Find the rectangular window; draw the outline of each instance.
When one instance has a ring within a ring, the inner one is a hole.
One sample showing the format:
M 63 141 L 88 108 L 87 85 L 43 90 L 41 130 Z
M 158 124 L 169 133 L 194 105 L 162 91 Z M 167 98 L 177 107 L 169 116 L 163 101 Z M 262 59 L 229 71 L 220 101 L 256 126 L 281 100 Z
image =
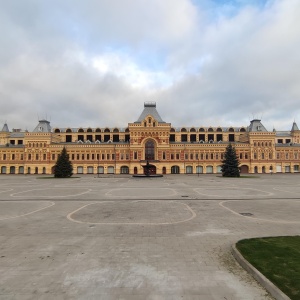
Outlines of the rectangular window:
M 97 160 L 100 160 L 100 154 L 97 154 L 96 156 Z
M 206 155 L 206 160 L 210 159 L 209 158 L 209 155 L 207 153 Z
M 87 160 L 89 160 L 90 156 L 91 155 L 87 154 Z
M 286 153 L 285 156 L 286 159 L 289 159 L 289 153 Z
M 12 160 L 15 160 L 15 154 L 12 154 Z
M 55 160 L 55 154 L 52 154 L 52 160 Z M 30 158 L 29 157 L 29 159 L 30 159 Z
M 294 152 L 294 159 L 298 159 L 298 152 Z
M 244 154 L 240 153 L 239 158 L 242 159 L 243 159 L 243 155 Z
M 214 157 L 214 155 L 215 154 L 211 153 L 210 157 L 213 161 Z
M 187 134 L 181 134 L 181 142 L 187 142 Z
M 219 158 L 219 154 L 217 153 L 214 155 L 217 157 L 215 157 L 217 161 Z
M 263 153 L 261 153 L 261 158 L 264 159 L 265 159 L 265 154 Z
M 22 145 L 23 144 L 23 140 L 18 140 L 18 145 Z
M 219 142 L 223 141 L 223 134 L 217 134 L 217 142 Z
M 235 140 L 235 135 L 233 134 L 229 134 L 229 142 L 234 142 Z
M 191 134 L 190 137 L 190 142 L 196 142 L 196 134 Z
M 44 152 L 43 156 L 43 160 L 46 160 L 46 154 Z
M 283 139 L 278 139 L 278 143 L 282 144 L 283 143 Z
M 199 158 L 199 154 L 197 152 L 195 155 L 195 159 L 198 160 Z
M 248 159 L 248 153 L 245 154 L 245 159 Z
M 102 160 L 105 160 L 105 154 L 102 154 Z
M 110 154 L 107 154 L 107 160 L 110 160 Z
M 85 158 L 84 154 L 81 155 L 82 158 L 80 159 L 84 160 Z
M 80 156 L 81 155 L 77 154 L 77 160 L 80 160 Z
M 137 152 L 135 150 L 134 155 L 134 159 L 137 159 Z
M 175 134 L 170 134 L 169 141 L 171 142 L 175 142 Z
M 185 160 L 188 160 L 188 155 L 189 154 L 185 153 Z
M 272 159 L 272 153 L 270 151 L 269 155 L 269 159 Z
M 25 159 L 24 158 L 23 154 L 21 154 L 20 159 L 21 160 Z
M 92 155 L 92 160 L 96 159 L 95 158 L 95 155 L 93 153 Z
M 76 159 L 75 158 L 75 154 L 72 154 L 71 157 L 72 160 Z
M 180 158 L 180 157 L 179 153 L 176 153 L 176 160 L 179 160 Z
M 125 154 L 121 153 L 120 158 L 122 161 L 124 159 L 124 155 Z
M 257 159 L 257 153 L 254 153 L 254 159 Z
M 130 154 L 126 153 L 126 160 L 129 160 L 129 155 Z
M 202 152 L 201 154 L 201 160 L 205 159 L 204 158 L 204 154 Z
M 191 153 L 190 156 L 190 160 L 193 160 L 193 153 Z
M 162 159 L 165 160 L 166 158 L 166 154 L 167 153 L 163 152 Z
M 175 154 L 171 153 L 171 160 L 174 160 L 174 155 Z
M 115 158 L 115 154 L 112 154 L 112 160 L 116 159 Z
M 199 142 L 205 142 L 205 134 L 199 134 Z

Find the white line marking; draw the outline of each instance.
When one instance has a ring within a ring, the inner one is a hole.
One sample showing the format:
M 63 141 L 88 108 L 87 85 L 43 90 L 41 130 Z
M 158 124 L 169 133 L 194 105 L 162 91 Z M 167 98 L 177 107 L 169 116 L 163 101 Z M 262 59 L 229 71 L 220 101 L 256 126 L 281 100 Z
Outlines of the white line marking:
M 151 223 L 143 223 L 139 222 L 135 223 L 131 222 L 85 222 L 74 219 L 72 217 L 73 214 L 90 205 L 96 204 L 103 204 L 107 203 L 116 202 L 117 201 L 104 201 L 102 202 L 95 202 L 87 204 L 68 214 L 67 217 L 70 221 L 82 224 L 89 224 L 110 225 L 169 225 L 182 223 L 187 222 L 193 219 L 197 216 L 196 214 L 187 204 L 179 202 L 170 201 L 168 202 L 179 203 L 185 206 L 190 212 L 192 216 L 189 218 L 181 221 L 173 222 Z M 151 200 L 140 200 L 138 201 L 132 201 L 135 202 L 148 202 Z
M 1 220 L 5 220 L 10 219 L 17 218 L 29 215 L 45 209 L 50 207 L 56 204 L 54 202 L 50 202 L 50 205 L 46 207 L 41 208 L 31 212 L 24 214 L 16 216 L 1 218 L 0 219 Z M 8 200 L 7 202 L 9 202 Z
M 226 200 L 219 203 L 220 206 L 226 209 L 232 213 L 239 216 L 239 217 L 246 218 L 253 221 L 258 221 L 256 220 L 263 221 L 272 223 L 287 224 L 300 224 L 300 221 L 293 221 L 273 220 L 266 219 L 253 217 L 251 216 L 245 216 L 240 214 L 233 210 L 229 208 L 224 205 L 223 204 L 223 203 L 237 201 L 244 201 L 242 200 Z

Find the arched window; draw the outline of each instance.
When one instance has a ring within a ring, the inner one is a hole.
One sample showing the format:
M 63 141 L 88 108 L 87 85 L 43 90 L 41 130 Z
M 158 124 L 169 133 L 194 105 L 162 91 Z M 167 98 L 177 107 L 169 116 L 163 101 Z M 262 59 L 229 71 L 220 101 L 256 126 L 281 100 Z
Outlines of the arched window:
M 105 128 L 104 132 L 110 132 L 109 128 Z
M 60 133 L 60 129 L 55 129 L 54 133 L 55 132 L 56 133 Z
M 121 174 L 129 174 L 129 170 L 128 166 L 121 166 L 121 171 L 120 169 Z
M 80 129 L 79 127 L 78 132 L 84 132 L 84 131 L 81 127 Z
M 205 129 L 204 128 L 200 128 L 199 131 L 200 132 L 205 132 Z
M 153 140 L 148 140 L 145 145 L 145 160 L 154 160 L 155 158 L 155 145 Z
M 234 132 L 234 130 L 231 126 L 231 129 L 230 127 L 228 131 L 230 132 Z
M 195 128 L 192 128 L 191 127 L 190 132 L 196 132 Z
M 222 128 L 218 127 L 220 128 L 217 128 L 217 132 L 222 132 Z
M 182 127 L 181 132 L 187 132 L 186 128 L 183 128 Z
M 208 128 L 208 132 L 213 132 L 213 128 L 209 127 L 211 128 Z
M 89 128 L 88 127 L 87 132 L 92 132 L 92 130 L 93 129 Z
M 241 127 L 243 128 L 240 128 L 240 132 L 245 132 L 246 131 L 245 128 Z
M 180 174 L 180 170 L 179 166 L 172 166 L 171 169 L 171 174 Z
M 69 127 L 66 131 L 67 133 L 71 133 L 72 131 Z
M 114 133 L 118 133 L 119 131 L 118 127 L 117 129 L 116 127 L 113 131 Z
M 175 132 L 175 130 L 176 129 L 172 128 L 171 127 L 170 132 Z
M 95 132 L 101 132 L 101 129 L 100 128 L 96 128 Z

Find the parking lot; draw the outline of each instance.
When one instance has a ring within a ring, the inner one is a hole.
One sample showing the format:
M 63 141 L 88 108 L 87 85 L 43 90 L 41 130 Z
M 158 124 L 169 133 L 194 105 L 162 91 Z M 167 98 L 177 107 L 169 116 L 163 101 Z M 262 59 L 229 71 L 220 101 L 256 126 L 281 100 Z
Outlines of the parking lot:
M 264 236 L 300 235 L 300 174 L 275 174 L 249 178 L 224 178 L 214 175 L 167 175 L 162 178 L 135 178 L 128 176 L 95 177 L 86 175 L 80 178 L 62 179 L 41 179 L 32 175 L 4 175 L 0 178 L 0 299 L 173 299 L 219 299 L 234 300 L 272 299 L 235 261 L 230 252 L 231 245 L 241 239 Z

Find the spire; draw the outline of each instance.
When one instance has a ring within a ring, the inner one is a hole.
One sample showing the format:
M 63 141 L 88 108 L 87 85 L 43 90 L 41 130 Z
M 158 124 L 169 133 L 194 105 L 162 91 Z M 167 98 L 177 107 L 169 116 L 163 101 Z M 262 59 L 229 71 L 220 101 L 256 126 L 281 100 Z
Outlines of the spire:
M 298 131 L 299 129 L 295 121 L 294 120 L 291 131 Z
M 7 123 L 5 123 L 1 131 L 4 132 L 9 132 L 9 129 Z

